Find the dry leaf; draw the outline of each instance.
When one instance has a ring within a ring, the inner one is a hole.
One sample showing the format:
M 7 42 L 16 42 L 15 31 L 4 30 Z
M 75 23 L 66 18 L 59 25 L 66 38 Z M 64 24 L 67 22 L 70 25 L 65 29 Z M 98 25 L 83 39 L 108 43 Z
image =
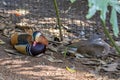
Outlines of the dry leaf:
M 4 49 L 5 51 L 11 54 L 17 55 L 21 55 L 18 51 L 10 49 Z
M 76 72 L 76 71 L 74 66 L 70 67 L 66 66 L 66 70 L 67 70 L 72 73 Z
M 5 44 L 5 42 L 4 41 L 0 39 L 0 45 Z
M 20 29 L 24 29 L 22 30 L 26 29 L 30 29 L 32 26 L 36 26 L 33 24 L 29 24 L 25 22 L 20 22 L 22 23 L 16 23 L 16 27 Z
M 63 61 L 59 59 L 54 59 L 53 57 L 49 56 L 44 56 L 44 58 L 51 62 L 53 62 L 62 63 Z
M 78 59 L 85 57 L 79 53 L 75 52 L 77 51 L 72 50 L 68 50 L 68 52 L 74 55 L 76 55 L 74 56 Z
M 13 28 L 9 29 L 4 29 L 3 31 L 3 35 L 7 37 L 10 37 L 11 35 L 11 34 L 15 33 L 15 29 L 11 29 Z
M 104 65 L 106 66 L 102 67 L 103 70 L 108 71 L 117 71 L 117 69 L 118 63 L 111 63 L 113 64 Z
M 76 53 L 78 54 L 75 54 L 75 55 L 77 59 L 84 58 L 84 56 L 80 54 Z
M 120 41 L 115 41 L 116 45 L 120 47 Z
M 20 9 L 16 10 L 10 10 L 6 12 L 10 14 L 15 14 L 16 16 L 20 16 L 25 15 L 29 13 L 29 11 L 23 9 Z
M 92 78 L 96 76 L 94 74 L 86 73 L 83 75 L 87 78 Z
M 81 58 L 83 59 L 80 59 L 82 64 L 86 65 L 97 66 L 101 64 L 101 62 L 99 60 L 95 59 Z
M 7 37 L 9 37 L 8 33 L 8 29 L 4 29 L 3 31 L 3 35 Z
M 6 25 L 2 23 L 0 23 L 0 29 L 1 31 L 5 29 Z
M 56 48 L 51 45 L 50 46 L 49 44 L 48 49 L 52 51 L 57 52 L 57 48 Z
M 44 55 L 45 54 L 40 54 L 35 57 L 40 57 Z

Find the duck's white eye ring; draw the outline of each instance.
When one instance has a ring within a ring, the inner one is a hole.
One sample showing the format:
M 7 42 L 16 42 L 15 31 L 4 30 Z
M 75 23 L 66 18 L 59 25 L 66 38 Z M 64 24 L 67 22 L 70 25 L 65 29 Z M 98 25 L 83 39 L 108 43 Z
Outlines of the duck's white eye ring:
M 38 37 L 42 35 L 41 33 L 37 33 L 36 37 Z

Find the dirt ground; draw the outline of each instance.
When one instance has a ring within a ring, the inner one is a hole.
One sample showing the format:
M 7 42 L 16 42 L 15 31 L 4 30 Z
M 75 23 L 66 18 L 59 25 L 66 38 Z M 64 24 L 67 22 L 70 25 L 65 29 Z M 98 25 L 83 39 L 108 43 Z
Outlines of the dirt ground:
M 23 56 L 15 55 L 11 55 L 4 51 L 4 49 L 12 49 L 11 45 L 10 44 L 9 37 L 5 37 L 3 34 L 3 30 L 1 30 L 0 33 L 0 39 L 2 39 L 7 44 L 3 45 L 0 45 L 0 80 L 120 80 L 120 68 L 119 70 L 115 72 L 114 70 L 113 72 L 101 71 L 100 73 L 96 72 L 95 73 L 96 69 L 94 66 L 96 66 L 97 63 L 92 65 L 86 65 L 82 64 L 84 60 L 80 60 L 73 58 L 68 58 L 70 57 L 64 58 L 61 54 L 53 52 L 52 53 L 52 54 L 48 52 L 47 54 L 40 57 L 34 57 L 22 55 Z M 52 1 L 46 0 L 15 0 L 15 5 L 14 2 L 11 0 L 1 0 L 0 2 L 1 6 L 0 4 L 1 9 L 12 10 L 14 7 L 14 9 L 23 7 L 23 8 L 30 9 L 28 10 L 32 13 L 29 15 L 23 16 L 32 20 L 37 20 L 41 22 L 39 25 L 46 26 L 55 26 L 55 17 L 54 7 Z M 88 10 L 87 4 L 87 0 L 83 1 L 81 0 L 77 0 L 77 2 L 73 4 L 69 4 L 71 3 L 67 0 L 60 0 L 59 5 L 61 16 L 61 18 L 66 18 L 67 20 L 74 19 L 79 20 L 79 19 L 84 22 L 86 22 L 86 20 L 85 16 L 87 13 L 87 8 Z M 51 55 L 58 59 L 62 60 L 64 62 L 54 62 L 54 63 L 49 61 L 45 58 L 43 57 L 47 56 L 51 56 Z M 66 68 L 66 66 L 73 66 L 74 64 L 76 72 L 73 73 L 68 71 Z M 99 17 L 95 16 L 96 18 L 91 21 L 92 23 L 89 25 L 93 24 L 99 26 L 101 26 L 100 22 L 98 22 L 94 24 L 94 21 L 99 20 Z M 12 14 L 12 17 L 9 18 L 12 19 L 13 23 L 20 22 L 20 20 L 15 18 Z M 116 57 L 118 58 L 110 58 L 116 60 L 111 60 L 120 62 L 120 58 Z M 66 22 L 62 22 L 67 25 L 72 23 L 65 21 Z M 5 20 L 2 22 L 10 22 Z M 69 9 L 71 5 L 71 9 L 69 11 Z M 79 23 L 77 26 L 78 26 L 81 24 Z M 49 18 L 49 20 L 46 19 Z M 5 3 L 6 1 L 6 5 Z M 38 3 L 39 1 L 39 5 Z
M 53 63 L 45 59 L 45 58 L 43 57 L 47 55 L 43 55 L 42 57 L 33 57 L 27 56 L 21 55 L 23 56 L 14 55 L 10 55 L 3 50 L 7 48 L 11 49 L 10 48 L 12 47 L 8 44 L 4 45 L 0 45 L 0 52 L 1 50 L 0 55 L 1 55 L 0 58 L 0 79 L 3 80 L 89 80 L 87 79 L 92 80 L 96 80 L 93 74 L 89 73 L 89 68 L 88 68 L 80 63 L 80 61 L 71 60 L 63 58 L 63 55 L 55 53 L 53 54 L 56 59 L 59 59 L 64 61 L 61 63 Z M 74 73 L 72 73 L 66 70 L 66 66 L 72 66 L 70 65 L 75 65 L 75 69 L 78 70 Z M 3 40 L 7 42 L 5 43 L 9 43 L 9 42 L 5 37 L 2 37 Z

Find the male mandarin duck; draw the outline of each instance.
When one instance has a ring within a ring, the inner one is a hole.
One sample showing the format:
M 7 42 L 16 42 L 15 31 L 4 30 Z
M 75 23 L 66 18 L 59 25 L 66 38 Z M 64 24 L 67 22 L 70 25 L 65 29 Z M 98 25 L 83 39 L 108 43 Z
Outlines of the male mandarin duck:
M 29 54 L 27 55 L 35 56 L 41 53 L 44 53 L 46 49 L 46 47 L 48 44 L 48 40 L 44 37 L 40 31 L 36 31 L 31 34 L 33 35 L 26 33 L 18 33 L 12 34 L 11 38 L 11 42 L 12 46 L 14 46 L 15 49 L 24 54 Z

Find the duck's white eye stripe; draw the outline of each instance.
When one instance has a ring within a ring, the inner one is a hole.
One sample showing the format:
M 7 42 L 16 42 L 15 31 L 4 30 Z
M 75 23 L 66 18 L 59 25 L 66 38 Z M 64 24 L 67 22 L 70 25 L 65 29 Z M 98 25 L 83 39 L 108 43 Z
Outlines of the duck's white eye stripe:
M 38 37 L 42 35 L 41 33 L 37 33 L 36 37 Z

